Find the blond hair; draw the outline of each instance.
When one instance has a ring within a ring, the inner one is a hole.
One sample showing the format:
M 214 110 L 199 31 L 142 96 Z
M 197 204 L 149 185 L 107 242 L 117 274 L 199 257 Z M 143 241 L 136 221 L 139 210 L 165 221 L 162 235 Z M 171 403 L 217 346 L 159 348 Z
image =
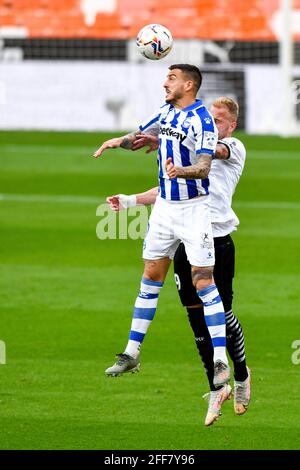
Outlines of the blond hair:
M 239 111 L 239 107 L 238 103 L 234 100 L 228 97 L 219 97 L 211 104 L 217 108 L 221 108 L 225 107 L 236 121 L 238 119 Z

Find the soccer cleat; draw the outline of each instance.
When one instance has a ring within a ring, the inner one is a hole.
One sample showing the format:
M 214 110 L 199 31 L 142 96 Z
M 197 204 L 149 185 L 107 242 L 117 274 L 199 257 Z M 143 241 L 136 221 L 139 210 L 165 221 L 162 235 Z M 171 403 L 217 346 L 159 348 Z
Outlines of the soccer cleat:
M 231 398 L 231 386 L 226 383 L 223 387 L 215 391 L 211 391 L 211 392 L 204 395 L 203 397 L 209 401 L 208 410 L 205 420 L 205 425 L 208 426 L 212 425 L 216 421 L 217 421 L 221 414 L 221 407 L 224 401 Z
M 129 372 L 133 373 L 138 372 L 140 368 L 139 355 L 135 358 L 125 353 L 121 353 L 116 355 L 118 359 L 115 364 L 111 367 L 105 370 L 105 374 L 108 376 L 118 376 Z
M 221 360 L 217 360 L 214 365 L 214 374 L 213 383 L 215 387 L 217 387 L 225 385 L 230 379 L 230 367 L 222 361 Z
M 234 408 L 236 415 L 240 415 L 244 414 L 247 410 L 250 400 L 251 393 L 250 388 L 251 378 L 250 371 L 250 370 L 247 366 L 248 376 L 246 380 L 242 382 L 236 381 L 234 381 Z

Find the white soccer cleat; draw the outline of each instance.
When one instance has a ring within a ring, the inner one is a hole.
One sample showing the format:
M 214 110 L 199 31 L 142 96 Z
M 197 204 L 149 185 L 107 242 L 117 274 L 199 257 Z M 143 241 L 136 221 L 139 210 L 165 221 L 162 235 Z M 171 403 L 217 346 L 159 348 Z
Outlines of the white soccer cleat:
M 236 381 L 234 381 L 234 408 L 235 412 L 237 415 L 241 415 L 245 413 L 246 412 L 249 405 L 251 394 L 251 379 L 250 370 L 247 366 L 248 376 L 246 380 L 242 382 Z
M 217 360 L 214 365 L 214 376 L 213 383 L 215 387 L 217 387 L 222 386 L 229 382 L 230 378 L 230 369 L 229 365 L 220 360 Z
M 226 383 L 223 387 L 215 391 L 211 391 L 211 392 L 204 395 L 203 397 L 209 401 L 208 410 L 205 420 L 205 425 L 208 426 L 212 425 L 216 421 L 217 421 L 221 414 L 221 407 L 225 400 L 231 399 L 231 386 Z
M 133 373 L 138 372 L 140 368 L 139 355 L 135 358 L 125 353 L 121 353 L 116 356 L 118 359 L 114 365 L 104 371 L 107 376 L 118 376 L 129 372 Z

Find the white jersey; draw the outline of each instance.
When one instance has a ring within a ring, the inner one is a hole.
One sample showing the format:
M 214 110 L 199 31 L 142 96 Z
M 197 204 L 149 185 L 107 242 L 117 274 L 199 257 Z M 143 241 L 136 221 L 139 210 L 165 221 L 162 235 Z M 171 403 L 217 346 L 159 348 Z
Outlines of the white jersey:
M 213 155 L 216 149 L 218 133 L 213 118 L 204 105 L 201 100 L 197 100 L 195 103 L 181 110 L 177 109 L 172 104 L 165 104 L 143 124 L 139 128 L 142 132 L 158 136 L 159 138 L 158 160 L 159 168 L 159 191 L 162 198 L 173 201 L 178 201 L 191 199 L 200 195 L 205 195 L 209 193 L 209 182 L 208 178 L 201 180 L 199 179 L 169 178 L 165 169 L 165 163 L 167 158 L 171 158 L 175 166 L 181 166 L 186 167 L 198 163 L 199 159 L 199 155 L 203 153 Z
M 232 208 L 232 199 L 235 189 L 243 170 L 246 157 L 246 151 L 242 142 L 236 138 L 228 137 L 218 142 L 226 145 L 229 151 L 229 158 L 225 160 L 213 159 L 211 169 L 209 174 L 210 182 L 210 197 L 209 204 L 211 212 L 211 219 L 214 238 L 224 236 L 234 231 L 239 224 L 239 220 Z

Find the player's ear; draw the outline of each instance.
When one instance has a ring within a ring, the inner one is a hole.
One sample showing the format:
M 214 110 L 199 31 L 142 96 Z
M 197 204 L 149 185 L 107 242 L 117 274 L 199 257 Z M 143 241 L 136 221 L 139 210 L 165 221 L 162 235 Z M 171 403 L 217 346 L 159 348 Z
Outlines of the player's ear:
M 232 121 L 230 127 L 230 131 L 232 132 L 236 129 L 237 125 L 237 121 Z
M 191 91 L 189 90 L 193 89 L 194 85 L 194 82 L 192 80 L 188 80 L 185 84 L 186 91 Z

